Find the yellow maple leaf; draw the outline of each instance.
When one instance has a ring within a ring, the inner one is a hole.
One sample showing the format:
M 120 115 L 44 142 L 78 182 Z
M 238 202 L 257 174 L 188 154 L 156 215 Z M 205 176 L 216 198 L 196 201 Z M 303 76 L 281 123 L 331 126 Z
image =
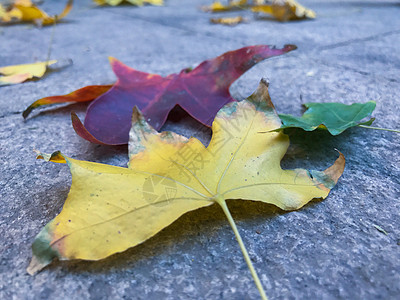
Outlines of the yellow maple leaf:
M 92 0 L 99 5 L 106 5 L 115 6 L 119 5 L 124 2 L 130 3 L 130 4 L 138 6 L 142 6 L 145 4 L 149 4 L 159 6 L 163 5 L 163 0 Z
M 11 6 L 7 10 L 2 7 L 0 9 L 0 20 L 2 23 L 21 22 L 32 22 L 37 23 L 41 25 L 50 25 L 63 18 L 69 13 L 72 7 L 73 0 L 68 0 L 68 1 L 62 13 L 56 16 L 50 16 L 45 12 L 40 9 L 29 0 L 15 0 Z
M 305 19 L 314 19 L 316 16 L 315 12 L 311 10 L 306 8 L 296 1 L 294 0 L 285 0 L 283 1 L 275 1 L 274 3 L 270 4 L 255 5 L 250 9 L 254 12 L 269 14 L 276 18 L 278 20 L 282 22 Z
M 203 6 L 202 9 L 204 11 L 216 13 L 217 12 L 223 12 L 243 9 L 248 7 L 249 5 L 247 0 L 235 0 L 233 1 L 229 1 L 226 5 L 219 1 L 214 1 L 211 5 L 207 6 Z
M 218 113 L 212 125 L 213 135 L 208 148 L 195 138 L 188 139 L 173 132 L 157 132 L 147 123 L 136 108 L 133 113 L 129 147 L 129 168 L 124 168 L 73 159 L 56 152 L 51 155 L 39 154 L 38 158 L 61 163 L 67 163 L 72 173 L 72 184 L 68 197 L 60 214 L 46 225 L 36 238 L 32 246 L 33 256 L 28 272 L 32 275 L 56 258 L 62 260 L 77 259 L 98 260 L 144 242 L 187 212 L 217 203 L 222 207 L 234 231 L 245 258 L 262 296 L 266 299 L 259 280 L 226 203 L 227 198 L 259 201 L 273 204 L 285 210 L 299 209 L 314 198 L 326 198 L 345 168 L 342 153 L 333 166 L 323 171 L 307 170 L 303 169 L 281 170 L 280 162 L 289 145 L 288 137 L 281 132 L 264 132 L 281 127 L 281 123 L 269 98 L 267 82 L 262 81 L 257 91 L 246 100 L 227 104 Z
M 57 62 L 57 60 L 52 60 L 50 61 L 33 63 L 31 64 L 24 64 L 8 66 L 4 67 L 0 67 L 0 74 L 4 75 L 0 77 L 0 85 L 9 85 L 14 84 L 21 83 L 29 79 L 36 78 L 40 78 L 46 73 L 47 67 Z

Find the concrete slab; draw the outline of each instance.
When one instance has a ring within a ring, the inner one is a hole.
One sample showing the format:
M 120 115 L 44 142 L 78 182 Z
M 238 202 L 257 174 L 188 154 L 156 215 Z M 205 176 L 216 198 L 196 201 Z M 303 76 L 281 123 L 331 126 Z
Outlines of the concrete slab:
M 0 298 L 8 299 L 258 299 L 258 294 L 230 228 L 219 208 L 214 206 L 187 214 L 144 244 L 98 262 L 56 262 L 32 278 L 25 271 L 31 255 L 30 246 L 39 230 L 60 211 L 68 192 L 71 178 L 67 167 L 35 160 L 32 148 L 47 152 L 59 150 L 75 158 L 123 166 L 127 163 L 127 147 L 109 147 L 93 145 L 79 138 L 71 127 L 69 114 L 72 109 L 84 117 L 85 105 L 77 104 L 35 112 L 25 123 L 20 114 L 32 101 L 45 96 L 65 93 L 88 84 L 101 84 L 113 82 L 115 78 L 108 64 L 107 56 L 113 56 L 137 69 L 166 75 L 220 54 L 246 45 L 267 43 L 279 46 L 291 43 L 298 44 L 298 51 L 260 63 L 239 79 L 231 88 L 232 95 L 239 99 L 246 97 L 256 88 L 261 77 L 270 79 L 271 95 L 279 113 L 301 114 L 301 103 L 313 101 L 339 101 L 343 103 L 377 100 L 376 127 L 400 128 L 399 108 L 400 98 L 399 74 L 400 56 L 396 47 L 400 38 L 399 1 L 301 1 L 305 5 L 316 10 L 318 17 L 315 21 L 287 23 L 254 20 L 252 14 L 244 13 L 251 21 L 231 28 L 208 23 L 210 15 L 199 11 L 198 7 L 212 2 L 204 0 L 189 1 L 167 0 L 165 7 L 135 7 L 95 8 L 91 1 L 76 1 L 73 10 L 64 23 L 57 25 L 51 55 L 55 59 L 72 59 L 72 66 L 50 74 L 38 81 L 0 88 L 0 160 L 2 168 L 0 175 L 0 234 L 2 238 L 0 268 Z M 302 168 L 325 169 L 336 157 L 335 147 L 346 155 L 347 164 L 344 175 L 326 200 L 309 204 L 300 211 L 285 213 L 270 205 L 230 201 L 230 206 L 260 277 L 270 299 L 396 299 L 400 292 L 400 203 L 400 175 L 399 134 L 354 128 L 334 138 L 323 132 L 306 133 L 299 131 L 291 133 L 291 148 L 281 164 L 286 168 Z M 27 25 L 0 27 L 0 66 L 46 59 L 52 28 L 37 28 Z M 170 121 L 165 127 L 207 142 L 211 132 L 198 129 L 198 124 L 186 118 L 180 122 Z M 64 5 L 62 1 L 45 1 L 43 8 L 57 14 Z M 387 231 L 387 235 L 377 230 L 376 224 Z

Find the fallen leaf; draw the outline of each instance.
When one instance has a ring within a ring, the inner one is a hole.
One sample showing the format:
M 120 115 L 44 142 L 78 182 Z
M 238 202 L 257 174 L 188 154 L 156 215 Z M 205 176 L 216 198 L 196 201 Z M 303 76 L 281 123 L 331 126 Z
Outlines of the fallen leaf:
M 113 85 L 90 85 L 92 86 L 87 86 L 74 91 L 70 93 L 65 95 L 61 95 L 46 97 L 37 100 L 24 110 L 23 114 L 22 114 L 24 118 L 27 118 L 32 111 L 32 110 L 42 106 L 55 104 L 59 103 L 78 102 L 89 102 L 95 99 L 103 94 L 109 90 Z
M 58 103 L 75 102 L 84 102 L 91 101 L 108 91 L 113 85 L 94 85 L 92 86 L 87 86 L 65 95 L 54 96 L 42 98 L 32 103 L 29 107 L 24 110 L 23 114 L 22 114 L 24 118 L 27 118 L 31 111 L 36 108 L 45 105 L 49 105 Z
M 364 118 L 369 117 L 374 110 L 376 105 L 375 101 L 370 101 L 365 103 L 356 103 L 349 105 L 338 103 L 307 103 L 303 105 L 307 108 L 305 113 L 300 117 L 284 114 L 278 114 L 282 122 L 281 130 L 293 127 L 301 128 L 306 131 L 312 131 L 318 128 L 321 129 L 326 129 L 333 135 L 338 135 L 348 128 L 360 125 L 371 125 L 375 118 L 371 118 L 365 122 L 361 122 Z
M 143 6 L 144 4 L 148 4 L 160 6 L 163 5 L 163 0 L 92 0 L 99 5 L 105 5 L 116 6 L 124 3 L 129 3 L 133 5 L 139 6 Z
M 253 6 L 251 9 L 254 12 L 262 13 L 271 15 L 281 22 L 285 22 L 289 21 L 307 19 L 314 19 L 316 16 L 315 12 L 311 10 L 306 8 L 296 1 L 294 0 L 286 0 L 282 1 L 275 1 L 271 4 L 266 4 Z
M 116 84 L 106 93 L 96 99 L 89 105 L 83 125 L 76 116 L 73 116 L 73 126 L 78 135 L 94 143 L 115 145 L 127 143 L 131 121 L 131 113 L 134 106 L 138 106 L 145 116 L 147 121 L 158 131 L 165 122 L 171 110 L 178 105 L 190 115 L 206 126 L 210 126 L 218 110 L 227 103 L 234 101 L 229 92 L 230 85 L 245 72 L 257 63 L 267 58 L 283 54 L 297 48 L 292 45 L 286 45 L 282 50 L 263 45 L 245 47 L 234 51 L 227 52 L 216 58 L 205 61 L 192 70 L 184 69 L 178 74 L 171 74 L 165 77 L 155 74 L 144 73 L 128 67 L 115 59 L 110 60 L 114 72 L 118 78 Z
M 74 129 L 83 138 L 94 143 L 116 145 L 127 144 L 128 140 L 132 109 L 136 105 L 143 113 L 150 124 L 158 130 L 162 127 L 169 113 L 176 105 L 180 106 L 194 118 L 205 125 L 210 126 L 217 111 L 227 103 L 234 101 L 229 92 L 230 85 L 245 72 L 259 62 L 267 58 L 283 54 L 296 49 L 295 45 L 287 45 L 280 49 L 276 49 L 266 45 L 244 47 L 234 51 L 227 52 L 213 59 L 204 61 L 193 70 L 185 69 L 178 74 L 171 74 L 165 77 L 155 74 L 151 74 L 135 70 L 126 66 L 114 58 L 110 58 L 111 65 L 118 80 L 110 90 L 97 98 L 89 105 L 83 126 L 76 114 L 72 115 Z M 65 102 L 82 101 L 85 99 L 71 96 L 74 92 L 65 96 Z M 61 103 L 63 96 L 59 96 L 57 103 Z M 88 95 L 87 100 L 94 98 Z
M 208 148 L 195 138 L 188 139 L 173 132 L 158 132 L 148 124 L 135 106 L 133 113 L 129 149 L 130 160 L 128 168 L 124 168 L 73 159 L 56 152 L 51 155 L 40 155 L 37 157 L 51 161 L 68 164 L 72 175 L 72 184 L 68 197 L 60 214 L 46 225 L 36 238 L 32 246 L 33 258 L 27 270 L 32 275 L 56 259 L 63 260 L 77 259 L 99 260 L 144 242 L 187 212 L 216 203 L 222 207 L 235 233 L 249 266 L 251 262 L 225 201 L 229 199 L 243 199 L 273 204 L 284 210 L 299 209 L 314 198 L 326 198 L 343 172 L 345 161 L 342 153 L 334 164 L 324 171 L 300 169 L 282 170 L 279 164 L 289 145 L 289 138 L 281 132 L 258 133 L 264 128 L 274 129 L 280 126 L 280 121 L 269 98 L 267 82 L 261 81 L 258 90 L 245 101 L 228 103 L 218 113 L 212 125 L 213 135 Z
M 33 22 L 44 26 L 53 24 L 57 21 L 65 17 L 70 11 L 72 7 L 73 0 L 68 0 L 68 1 L 64 9 L 60 15 L 50 16 L 45 12 L 40 9 L 29 0 L 15 0 L 11 6 L 7 9 L 1 8 L 0 11 L 0 21 L 3 23 Z
M 238 0 L 236 1 L 229 1 L 227 5 L 222 4 L 222 2 L 218 1 L 213 2 L 211 5 L 202 7 L 202 10 L 208 12 L 214 12 L 212 13 L 218 12 L 222 12 L 245 9 L 249 7 L 248 1 L 246 0 Z
M 214 2 L 209 6 L 202 7 L 203 11 L 215 13 L 218 12 L 223 12 L 239 10 L 245 10 L 249 9 L 254 12 L 267 14 L 271 15 L 281 22 L 306 19 L 314 19 L 316 16 L 315 12 L 311 10 L 306 8 L 296 1 L 294 0 L 276 0 L 272 1 L 258 0 L 251 1 L 243 0 L 238 1 L 228 1 L 228 4 L 224 5 L 219 1 Z
M 40 78 L 46 73 L 47 67 L 57 62 L 57 60 L 52 60 L 50 61 L 33 63 L 31 64 L 26 64 L 16 65 L 10 66 L 0 67 L 0 74 L 4 75 L 0 77 L 0 86 L 4 85 L 8 85 L 21 83 L 29 79 L 36 78 Z
M 238 17 L 219 18 L 211 18 L 210 21 L 211 23 L 218 24 L 228 25 L 231 26 L 236 25 L 240 23 L 246 22 L 246 19 L 241 16 L 236 16 Z

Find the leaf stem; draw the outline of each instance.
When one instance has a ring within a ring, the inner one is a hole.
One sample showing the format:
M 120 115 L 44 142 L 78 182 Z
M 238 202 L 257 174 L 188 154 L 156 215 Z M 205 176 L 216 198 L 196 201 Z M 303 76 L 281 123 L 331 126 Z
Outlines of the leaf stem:
M 391 129 L 376 127 L 369 126 L 363 125 L 358 125 L 358 127 L 360 127 L 369 129 L 380 130 L 393 132 L 400 133 L 400 130 Z
M 45 67 L 48 67 L 48 63 L 50 59 L 52 50 L 52 48 L 54 40 L 56 26 L 57 16 L 55 16 L 55 19 L 53 28 L 52 28 L 50 40 L 48 50 L 46 62 L 47 62 L 47 66 Z
M 256 285 L 259 291 L 262 300 L 268 300 L 268 298 L 263 288 L 260 280 L 254 268 L 246 248 L 241 237 L 237 227 L 228 208 L 226 204 L 226 200 L 220 196 L 218 198 L 218 196 L 214 198 L 216 202 L 220 205 L 226 216 L 233 230 L 240 247 L 245 260 L 247 264 Z

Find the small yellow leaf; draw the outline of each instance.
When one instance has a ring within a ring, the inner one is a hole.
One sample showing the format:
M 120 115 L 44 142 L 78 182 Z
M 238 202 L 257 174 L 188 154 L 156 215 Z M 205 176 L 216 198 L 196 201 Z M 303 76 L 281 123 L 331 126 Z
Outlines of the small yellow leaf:
M 0 9 L 0 21 L 4 23 L 19 22 L 32 22 L 37 23 L 41 25 L 50 25 L 63 18 L 69 13 L 72 7 L 73 0 L 68 0 L 68 1 L 63 11 L 60 15 L 56 16 L 50 16 L 46 13 L 33 4 L 31 0 L 16 0 L 7 10 L 3 9 Z
M 236 25 L 240 23 L 246 22 L 246 19 L 241 16 L 236 16 L 238 17 L 222 18 L 211 18 L 210 21 L 211 23 L 218 24 L 229 25 L 231 26 Z
M 109 5 L 114 6 L 118 5 L 124 1 L 122 0 L 92 0 L 99 5 Z
M 164 4 L 163 1 L 164 0 L 148 0 L 144 1 L 145 3 L 158 6 L 162 6 Z
M 0 74 L 4 75 L 0 77 L 0 85 L 7 85 L 20 83 L 26 80 L 34 78 L 40 78 L 46 73 L 47 67 L 57 62 L 57 60 L 53 60 L 45 62 L 39 62 L 31 64 L 25 64 L 9 66 L 4 67 L 0 67 Z
M 220 1 L 216 1 L 211 4 L 211 5 L 202 7 L 202 10 L 208 12 L 214 12 L 212 13 L 219 12 L 223 12 L 243 9 L 248 7 L 249 5 L 247 0 L 238 0 L 236 1 L 231 1 L 226 5 L 222 4 Z
M 314 19 L 316 16 L 315 12 L 311 10 L 306 8 L 299 3 L 294 0 L 287 0 L 283 1 L 276 1 L 272 4 L 268 5 L 266 4 L 260 5 L 256 5 L 251 8 L 252 11 L 267 14 L 274 16 L 278 20 L 282 22 L 304 19 Z

